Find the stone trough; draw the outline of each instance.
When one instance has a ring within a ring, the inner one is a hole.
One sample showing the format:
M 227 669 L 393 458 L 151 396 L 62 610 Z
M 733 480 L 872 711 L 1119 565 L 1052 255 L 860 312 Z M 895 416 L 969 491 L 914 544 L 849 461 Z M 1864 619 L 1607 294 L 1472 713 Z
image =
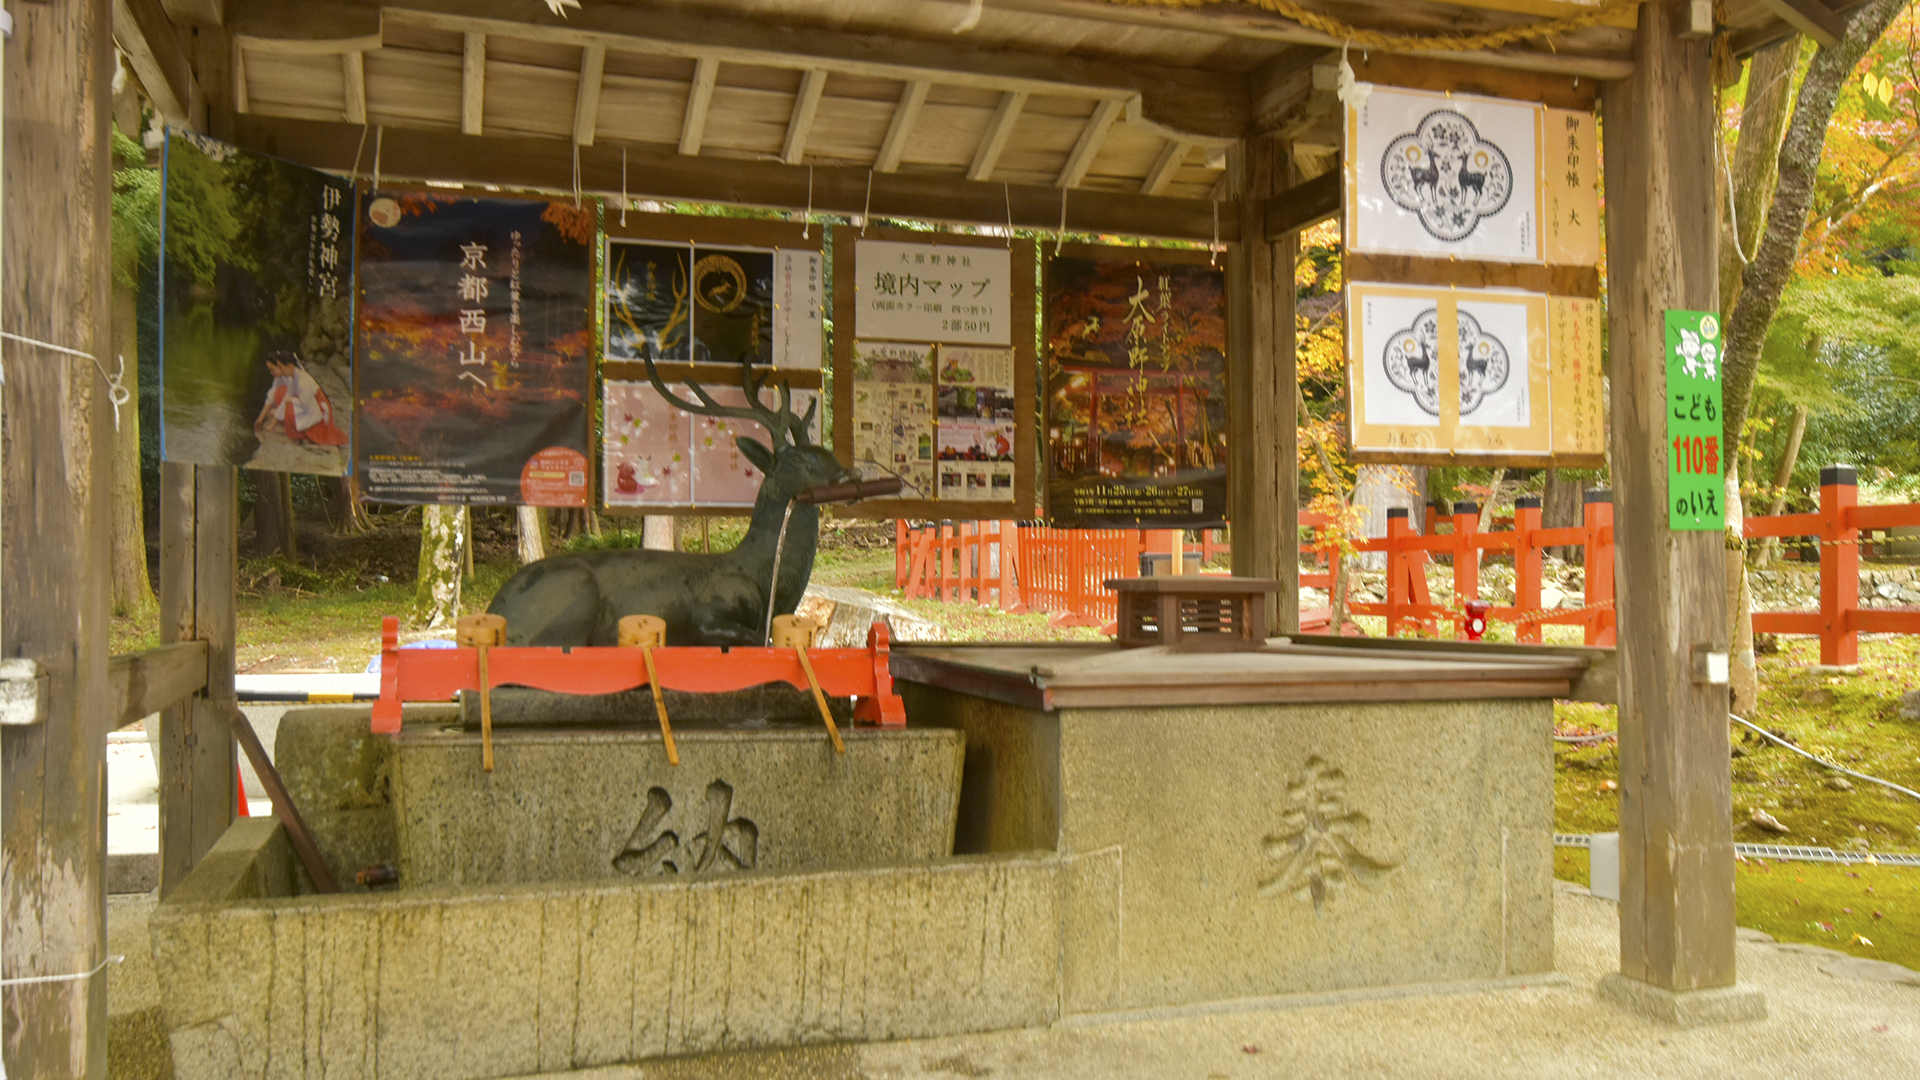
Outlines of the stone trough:
M 898 650 L 909 727 L 849 729 L 843 758 L 814 724 L 675 728 L 683 765 L 668 766 L 656 730 L 496 728 L 492 775 L 456 706 L 410 707 L 399 737 L 371 736 L 365 706 L 291 710 L 282 721 L 275 755 L 327 861 L 350 892 L 314 896 L 277 820 L 241 820 L 153 914 L 152 942 L 177 1077 L 483 1079 L 732 1049 L 932 1036 L 1368 988 L 1479 984 L 1551 970 L 1551 696 L 1565 694 L 1580 665 L 1453 661 L 1414 654 L 1356 665 L 1304 652 L 1184 658 L 1098 646 Z M 399 887 L 373 891 L 351 884 L 358 869 L 392 866 Z

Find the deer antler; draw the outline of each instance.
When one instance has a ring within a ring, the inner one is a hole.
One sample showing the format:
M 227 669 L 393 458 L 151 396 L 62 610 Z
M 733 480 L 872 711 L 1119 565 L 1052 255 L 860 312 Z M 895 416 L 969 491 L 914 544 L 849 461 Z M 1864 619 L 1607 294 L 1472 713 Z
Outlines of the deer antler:
M 748 403 L 744 406 L 728 406 L 719 403 L 698 383 L 690 377 L 684 380 L 698 400 L 689 401 L 670 390 L 659 374 L 650 349 L 643 358 L 650 382 L 657 392 L 681 409 L 691 414 L 752 420 L 764 425 L 776 443 L 791 446 L 806 445 L 808 432 L 819 403 L 816 397 L 803 418 L 792 411 L 791 387 L 784 382 L 779 384 L 780 404 L 777 410 L 768 408 L 761 402 L 760 393 L 765 387 L 766 375 L 756 376 L 750 363 L 742 360 L 742 387 Z

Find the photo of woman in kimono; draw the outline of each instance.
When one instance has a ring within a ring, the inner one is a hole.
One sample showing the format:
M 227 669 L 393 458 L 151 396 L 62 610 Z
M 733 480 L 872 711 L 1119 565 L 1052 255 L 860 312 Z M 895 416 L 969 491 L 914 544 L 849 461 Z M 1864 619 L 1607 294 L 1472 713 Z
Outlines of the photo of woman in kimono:
M 254 426 L 257 434 L 279 433 L 293 443 L 332 447 L 344 446 L 348 441 L 347 434 L 335 425 L 332 406 L 325 392 L 292 352 L 283 350 L 268 353 L 264 360 L 274 378 Z

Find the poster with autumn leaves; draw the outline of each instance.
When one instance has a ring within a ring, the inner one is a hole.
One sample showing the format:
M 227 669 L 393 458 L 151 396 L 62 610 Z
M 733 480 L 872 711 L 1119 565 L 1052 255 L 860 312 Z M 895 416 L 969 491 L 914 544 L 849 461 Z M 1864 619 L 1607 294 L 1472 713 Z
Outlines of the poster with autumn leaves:
M 423 191 L 375 191 L 363 196 L 360 218 L 358 413 L 358 466 L 367 498 L 387 502 L 587 506 L 588 395 L 592 377 L 593 299 L 597 224 L 594 205 L 463 196 Z
M 1061 527 L 1199 527 L 1223 524 L 1227 508 L 1226 315 L 1224 272 L 1210 265 L 1205 254 L 1158 250 L 1083 247 L 1049 259 L 1046 266 L 1044 336 L 1047 382 L 1045 405 L 1049 515 Z

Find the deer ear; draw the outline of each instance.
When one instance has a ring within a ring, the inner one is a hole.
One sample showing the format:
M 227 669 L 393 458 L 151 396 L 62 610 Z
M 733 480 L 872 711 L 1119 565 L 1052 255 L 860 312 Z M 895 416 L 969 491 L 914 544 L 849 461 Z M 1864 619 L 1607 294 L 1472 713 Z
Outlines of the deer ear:
M 744 455 L 764 474 L 771 474 L 774 462 L 774 454 L 766 445 L 754 439 L 739 436 L 735 442 Z

